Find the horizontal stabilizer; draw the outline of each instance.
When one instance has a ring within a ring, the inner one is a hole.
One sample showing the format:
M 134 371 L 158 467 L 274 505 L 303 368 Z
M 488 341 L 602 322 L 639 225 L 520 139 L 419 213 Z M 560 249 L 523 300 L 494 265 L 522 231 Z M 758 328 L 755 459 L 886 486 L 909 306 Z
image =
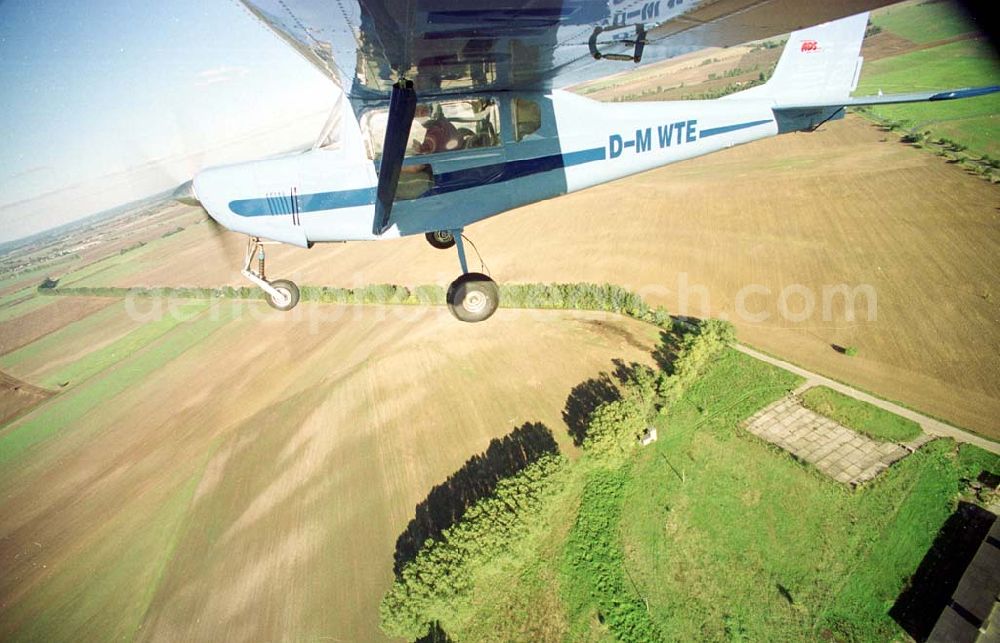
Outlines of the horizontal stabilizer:
M 835 101 L 798 102 L 794 104 L 779 104 L 774 107 L 775 111 L 784 110 L 801 110 L 846 107 L 855 107 L 877 105 L 950 100 L 961 99 L 991 94 L 1000 91 L 1000 86 L 981 87 L 913 93 L 885 94 L 847 98 Z

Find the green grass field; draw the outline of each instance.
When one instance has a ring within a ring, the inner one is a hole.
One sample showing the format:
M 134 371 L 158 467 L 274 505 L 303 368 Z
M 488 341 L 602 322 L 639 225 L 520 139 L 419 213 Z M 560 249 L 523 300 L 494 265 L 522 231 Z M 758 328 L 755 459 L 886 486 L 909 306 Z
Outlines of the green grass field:
M 622 519 L 622 546 L 629 554 L 628 567 L 660 628 L 676 639 L 814 640 L 832 635 L 838 640 L 889 640 L 902 634 L 887 612 L 954 506 L 963 469 L 951 441 L 937 441 L 909 457 L 864 489 L 853 493 L 771 447 L 733 430 L 735 416 L 719 419 L 711 409 L 728 407 L 741 394 L 730 374 L 744 368 L 730 355 L 668 414 L 668 437 L 642 456 L 630 484 Z
M 973 447 L 956 448 L 952 440 L 933 441 L 860 490 L 853 491 L 746 433 L 738 424 L 750 414 L 801 384 L 799 377 L 729 350 L 669 409 L 660 428 L 660 438 L 653 446 L 639 450 L 625 467 L 608 469 L 586 457 L 573 464 L 565 488 L 549 506 L 543 521 L 546 531 L 516 565 L 508 562 L 506 576 L 479 583 L 474 594 L 475 617 L 442 626 L 456 640 L 818 640 L 892 641 L 905 635 L 887 613 L 955 506 L 962 481 L 984 469 L 1000 472 L 1000 458 Z
M 870 95 L 878 92 L 897 93 L 995 85 L 1000 84 L 1000 68 L 990 45 L 983 40 L 963 40 L 956 42 L 866 63 L 855 95 Z M 994 95 L 934 104 L 922 103 L 868 108 L 869 112 L 880 120 L 900 122 L 904 128 L 930 133 L 931 138 L 948 138 L 968 147 L 970 153 L 1000 157 L 1000 96 Z
M 171 325 L 170 330 L 127 356 L 115 356 L 103 350 L 89 363 L 93 369 L 99 364 L 105 370 L 98 376 L 92 377 L 83 384 L 51 400 L 30 414 L 0 429 L 0 466 L 14 461 L 30 448 L 75 425 L 85 415 L 96 410 L 133 384 L 140 381 L 203 340 L 231 319 L 224 313 L 216 318 L 204 314 L 189 322 Z M 190 305 L 208 307 L 204 302 L 195 302 Z
M 806 391 L 801 397 L 806 407 L 839 423 L 874 439 L 882 441 L 905 442 L 913 440 L 920 436 L 921 428 L 916 422 L 899 416 L 867 403 L 847 396 L 823 386 L 817 386 Z
M 910 41 L 923 44 L 946 39 L 976 31 L 976 26 L 950 2 L 922 2 L 920 3 L 907 3 L 882 9 L 874 13 L 871 19 L 871 23 Z

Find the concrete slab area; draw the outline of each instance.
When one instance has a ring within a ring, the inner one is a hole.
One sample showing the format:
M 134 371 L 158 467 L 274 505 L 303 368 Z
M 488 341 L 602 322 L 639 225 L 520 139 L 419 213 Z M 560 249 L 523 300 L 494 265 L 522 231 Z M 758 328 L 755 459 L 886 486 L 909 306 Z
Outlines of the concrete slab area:
M 793 394 L 761 410 L 745 422 L 745 428 L 753 434 L 790 452 L 796 457 L 813 465 L 828 476 L 841 483 L 856 486 L 870 480 L 932 438 L 926 434 L 909 443 L 901 444 L 873 440 L 805 407 L 799 397 Z
M 1000 456 L 1000 442 L 996 442 L 968 432 L 894 403 L 879 398 L 819 374 L 807 370 L 740 344 L 736 344 L 733 348 L 745 354 L 803 377 L 807 381 L 799 388 L 803 390 L 813 386 L 822 385 L 854 398 L 884 409 L 897 415 L 917 422 L 929 437 L 949 437 L 961 443 L 970 443 Z

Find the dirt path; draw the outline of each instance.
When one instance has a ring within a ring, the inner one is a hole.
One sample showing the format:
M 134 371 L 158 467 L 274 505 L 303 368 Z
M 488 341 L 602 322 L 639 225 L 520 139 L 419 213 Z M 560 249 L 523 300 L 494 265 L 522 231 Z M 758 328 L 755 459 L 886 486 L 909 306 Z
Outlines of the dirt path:
M 806 378 L 806 382 L 797 390 L 801 391 L 819 385 L 828 387 L 858 400 L 863 401 L 918 423 L 924 432 L 937 437 L 949 437 L 961 443 L 972 444 L 991 452 L 1000 455 L 1000 444 L 969 432 L 960 429 L 912 410 L 873 396 L 857 389 L 760 352 L 744 345 L 735 345 L 736 349 L 743 353 Z

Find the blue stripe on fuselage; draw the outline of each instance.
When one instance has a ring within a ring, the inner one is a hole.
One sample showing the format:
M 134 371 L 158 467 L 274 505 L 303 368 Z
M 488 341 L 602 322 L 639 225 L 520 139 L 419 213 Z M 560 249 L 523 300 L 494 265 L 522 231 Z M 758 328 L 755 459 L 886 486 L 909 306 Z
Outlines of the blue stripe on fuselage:
M 368 188 L 298 195 L 299 212 L 309 212 L 367 205 L 374 204 L 376 188 Z M 269 207 L 268 198 L 256 198 L 252 199 L 233 200 L 229 205 L 230 210 L 236 214 L 244 217 L 267 216 L 280 214 Z
M 517 160 L 442 173 L 435 175 L 435 185 L 419 198 L 438 195 L 493 183 L 498 183 L 526 177 L 545 172 L 605 159 L 607 151 L 602 147 L 529 159 Z M 374 204 L 376 188 L 358 189 L 298 195 L 298 212 L 302 213 L 369 205 Z M 231 211 L 240 216 L 248 217 L 277 215 L 267 198 L 233 200 L 229 205 Z
M 773 119 L 767 119 L 765 120 L 761 120 L 737 124 L 701 130 L 699 134 L 699 138 L 705 138 L 730 132 L 766 124 L 773 122 Z
M 528 159 L 516 160 L 441 173 L 434 176 L 434 186 L 419 198 L 441 195 L 456 191 L 523 178 L 546 172 L 607 159 L 607 150 L 603 147 Z M 304 213 L 370 205 L 375 203 L 376 187 L 298 195 L 298 213 Z M 247 217 L 280 215 L 269 204 L 267 198 L 233 200 L 229 205 L 231 211 L 237 215 Z M 700 130 L 699 138 L 704 138 L 774 122 L 770 119 Z

